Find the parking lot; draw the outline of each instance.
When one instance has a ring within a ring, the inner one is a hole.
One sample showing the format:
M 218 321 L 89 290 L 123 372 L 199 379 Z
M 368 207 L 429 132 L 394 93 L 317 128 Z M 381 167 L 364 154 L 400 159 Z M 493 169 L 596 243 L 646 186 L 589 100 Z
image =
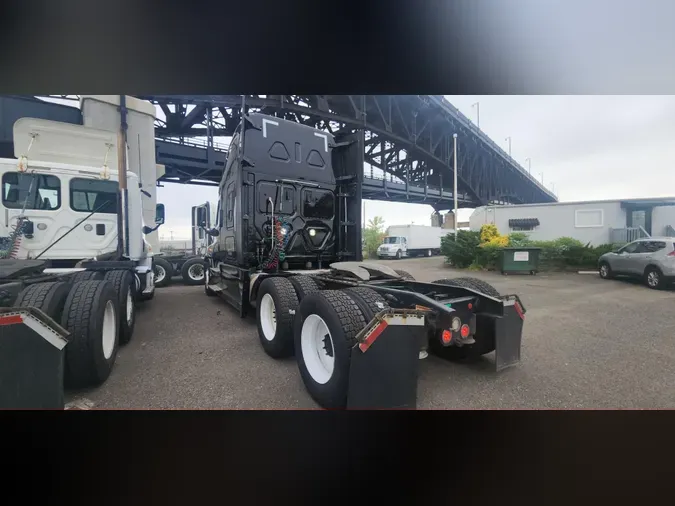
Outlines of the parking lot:
M 604 281 L 595 275 L 541 273 L 537 276 L 504 276 L 494 273 L 465 273 L 446 268 L 441 257 L 386 262 L 394 268 L 407 270 L 419 280 L 432 281 L 444 277 L 475 276 L 490 282 L 502 293 L 518 293 L 527 308 L 521 365 L 498 373 L 493 372 L 490 354 L 474 364 L 454 364 L 431 356 L 421 363 L 418 398 L 419 409 L 528 408 L 671 408 L 675 406 L 675 290 L 653 291 L 633 281 Z M 236 311 L 217 298 L 205 297 L 202 287 L 176 285 L 158 290 L 155 299 L 140 310 L 133 341 L 120 349 L 115 369 L 105 385 L 93 390 L 67 393 L 68 401 L 87 399 L 94 408 L 294 409 L 318 407 L 304 389 L 294 359 L 274 360 L 265 355 L 259 344 L 253 317 L 241 321 Z

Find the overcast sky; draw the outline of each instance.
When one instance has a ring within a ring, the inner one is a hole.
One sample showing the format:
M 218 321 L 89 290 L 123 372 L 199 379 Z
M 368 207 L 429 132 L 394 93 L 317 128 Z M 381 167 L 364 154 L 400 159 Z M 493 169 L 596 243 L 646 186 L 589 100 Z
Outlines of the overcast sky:
M 526 158 L 531 158 L 532 173 L 550 189 L 554 189 L 561 201 L 642 197 L 675 196 L 675 95 L 669 96 L 445 96 L 449 101 L 475 122 L 477 109 L 471 105 L 479 101 L 481 129 L 508 151 L 507 137 L 511 137 L 512 155 L 527 169 Z M 158 192 L 158 199 L 167 205 L 167 222 L 160 234 L 168 238 L 172 229 L 174 238 L 189 238 L 190 208 L 207 200 L 217 201 L 216 189 L 166 183 Z M 367 220 L 377 215 L 384 217 L 386 225 L 413 223 L 430 224 L 431 206 L 374 201 L 366 201 L 365 209 Z M 468 219 L 471 210 L 462 210 L 459 219 Z

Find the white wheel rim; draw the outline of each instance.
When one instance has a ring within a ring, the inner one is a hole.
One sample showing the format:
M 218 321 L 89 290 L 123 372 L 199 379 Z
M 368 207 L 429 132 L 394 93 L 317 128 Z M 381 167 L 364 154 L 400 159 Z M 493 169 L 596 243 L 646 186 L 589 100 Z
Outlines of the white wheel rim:
M 656 271 L 651 271 L 648 275 L 647 279 L 650 286 L 654 287 L 658 285 L 659 281 L 658 273 L 654 272 Z
M 304 362 L 308 372 L 314 381 L 319 384 L 325 384 L 331 379 L 334 369 L 334 343 L 330 332 L 324 320 L 319 316 L 315 314 L 311 314 L 304 320 L 301 332 L 301 349 Z
M 608 272 L 607 266 L 606 265 L 602 265 L 600 269 L 600 272 L 603 277 L 606 277 Z
M 432 255 L 432 251 L 430 250 L 428 250 L 428 256 L 431 257 Z
M 134 306 L 131 287 L 129 287 L 127 294 L 126 308 L 126 312 L 127 324 L 131 325 L 134 315 Z
M 274 339 L 276 332 L 276 327 L 277 323 L 276 318 L 276 311 L 274 302 L 272 296 L 269 294 L 265 294 L 261 300 L 260 315 L 260 319 L 263 335 L 267 341 L 271 341 Z
M 106 360 L 110 359 L 113 353 L 117 331 L 117 320 L 113 303 L 110 299 L 106 304 L 103 317 L 102 330 L 102 345 L 104 357 Z
M 204 268 L 202 264 L 195 264 L 190 266 L 188 270 L 188 275 L 192 280 L 197 281 L 202 281 L 204 278 Z
M 156 283 L 162 282 L 166 275 L 166 271 L 165 270 L 162 266 L 156 264 L 155 269 L 155 283 Z

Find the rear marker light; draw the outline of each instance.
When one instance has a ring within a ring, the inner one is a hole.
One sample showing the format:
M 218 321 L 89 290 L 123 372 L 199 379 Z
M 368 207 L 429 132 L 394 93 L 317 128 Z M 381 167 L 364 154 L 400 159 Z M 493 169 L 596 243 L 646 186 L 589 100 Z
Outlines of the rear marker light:
M 473 304 L 471 303 L 468 304 L 468 309 L 471 310 L 473 308 Z
M 461 326 L 460 335 L 464 338 L 468 337 L 470 332 L 470 329 L 468 325 L 465 324 Z
M 446 330 L 444 330 L 441 336 L 442 342 L 446 344 L 451 342 L 452 338 L 452 335 L 450 331 Z

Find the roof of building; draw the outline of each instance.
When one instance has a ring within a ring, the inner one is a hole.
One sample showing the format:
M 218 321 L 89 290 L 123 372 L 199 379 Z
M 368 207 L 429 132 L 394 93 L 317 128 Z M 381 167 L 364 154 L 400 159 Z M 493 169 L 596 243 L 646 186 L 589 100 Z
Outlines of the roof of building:
M 524 204 L 508 205 L 492 205 L 482 206 L 480 207 L 499 208 L 528 207 L 555 206 L 589 204 L 616 203 L 634 205 L 675 205 L 675 196 L 673 197 L 637 198 L 623 199 L 590 200 L 586 201 L 567 201 L 547 203 Z

